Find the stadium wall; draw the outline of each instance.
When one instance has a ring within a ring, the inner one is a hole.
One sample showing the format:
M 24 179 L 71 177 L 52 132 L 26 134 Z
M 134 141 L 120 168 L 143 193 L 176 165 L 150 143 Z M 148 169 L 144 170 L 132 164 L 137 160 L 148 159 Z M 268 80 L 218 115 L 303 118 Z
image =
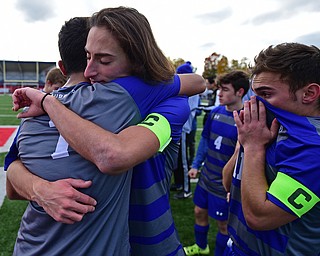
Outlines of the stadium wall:
M 28 61 L 20 61 L 0 60 L 0 94 L 8 93 L 12 93 L 15 89 L 27 86 L 34 87 L 39 89 L 43 88 L 45 83 L 45 79 L 47 74 L 50 69 L 57 66 L 55 62 L 50 62 Z

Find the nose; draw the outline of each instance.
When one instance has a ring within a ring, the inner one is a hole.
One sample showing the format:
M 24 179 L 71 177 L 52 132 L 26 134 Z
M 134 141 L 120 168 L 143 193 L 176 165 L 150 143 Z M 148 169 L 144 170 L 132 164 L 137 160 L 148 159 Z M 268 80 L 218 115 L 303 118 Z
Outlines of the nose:
M 94 63 L 92 59 L 87 61 L 87 65 L 85 70 L 84 72 L 84 76 L 89 79 L 92 78 L 93 78 L 97 75 L 97 71 Z

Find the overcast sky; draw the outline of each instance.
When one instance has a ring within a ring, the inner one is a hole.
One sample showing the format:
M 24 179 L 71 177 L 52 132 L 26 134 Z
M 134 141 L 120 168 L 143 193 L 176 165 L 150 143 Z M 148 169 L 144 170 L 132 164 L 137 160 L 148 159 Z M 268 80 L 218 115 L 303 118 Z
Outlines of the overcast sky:
M 148 18 L 159 46 L 167 56 L 173 59 L 182 58 L 191 62 L 198 69 L 197 73 L 202 74 L 204 59 L 214 52 L 224 55 L 230 60 L 235 59 L 239 60 L 246 56 L 250 61 L 264 48 L 270 45 L 285 42 L 298 42 L 320 46 L 320 29 L 319 25 L 320 11 L 320 0 L 223 0 L 161 0 L 157 1 L 149 0 L 0 0 L 0 24 L 1 28 L 0 51 L 0 60 L 41 61 L 59 61 L 57 42 L 59 30 L 65 21 L 75 16 L 89 16 L 96 11 L 106 7 L 125 6 L 134 7 Z

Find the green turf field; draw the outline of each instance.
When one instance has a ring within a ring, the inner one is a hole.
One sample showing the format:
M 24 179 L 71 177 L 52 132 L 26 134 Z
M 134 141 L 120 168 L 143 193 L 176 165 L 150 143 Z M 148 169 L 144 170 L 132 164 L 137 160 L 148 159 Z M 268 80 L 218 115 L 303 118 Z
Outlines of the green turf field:
M 20 120 L 16 118 L 17 112 L 12 111 L 12 99 L 10 95 L 1 95 L 0 93 L 0 125 L 19 125 L 20 121 Z
M 20 219 L 26 206 L 26 202 L 20 201 L 10 201 L 6 197 L 0 211 L 0 256 L 7 256 L 12 255 L 12 251 L 20 221 Z M 194 237 L 193 230 L 194 222 L 193 207 L 194 207 L 192 199 L 174 200 L 171 195 L 171 206 L 176 225 L 181 241 L 183 245 L 190 245 L 194 243 Z M 11 96 L 5 95 L 0 95 L 0 125 L 17 125 L 21 122 L 16 117 L 16 113 L 11 110 L 12 104 Z M 211 251 L 210 255 L 213 255 L 215 236 L 217 228 L 215 223 L 212 221 L 208 238 Z M 0 153 L 0 166 L 3 166 L 3 160 L 6 153 Z M 202 120 L 203 116 L 198 116 L 198 124 L 201 129 L 202 128 Z M 201 130 L 199 129 L 197 133 L 196 142 L 198 143 L 199 141 Z M 192 185 L 192 191 L 195 187 L 194 183 Z
M 0 209 L 0 256 L 7 256 L 12 255 L 12 251 L 16 237 L 17 231 L 19 227 L 20 219 L 28 202 L 20 201 L 11 201 L 5 198 L 3 203 Z M 12 111 L 12 100 L 11 96 L 7 95 L 0 95 L 0 125 L 19 125 L 20 120 L 16 118 L 17 113 Z M 6 153 L 0 153 L 0 166 L 4 166 L 3 165 L 4 158 Z

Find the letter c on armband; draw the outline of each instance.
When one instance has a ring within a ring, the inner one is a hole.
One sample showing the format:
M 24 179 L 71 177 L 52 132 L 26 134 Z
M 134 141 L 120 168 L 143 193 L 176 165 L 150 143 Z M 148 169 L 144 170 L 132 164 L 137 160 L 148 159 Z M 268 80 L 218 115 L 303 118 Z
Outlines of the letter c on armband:
M 160 145 L 159 150 L 157 151 L 162 152 L 165 148 L 170 142 L 171 140 L 171 127 L 168 121 L 165 117 L 160 114 L 156 113 L 152 113 L 147 116 L 138 126 L 143 126 L 147 128 L 153 132 L 157 137 L 159 141 Z
M 296 200 L 300 195 L 304 197 L 304 199 L 306 202 L 310 202 L 312 198 L 310 194 L 309 194 L 304 190 L 300 188 L 298 188 L 288 199 L 288 201 L 291 205 L 297 209 L 301 209 L 303 206 L 303 204 L 297 202 Z
M 275 180 L 271 184 L 268 193 L 272 195 L 280 201 L 299 217 L 303 215 L 313 208 L 320 200 L 318 196 L 312 191 L 301 183 L 290 176 L 282 172 L 278 172 Z

